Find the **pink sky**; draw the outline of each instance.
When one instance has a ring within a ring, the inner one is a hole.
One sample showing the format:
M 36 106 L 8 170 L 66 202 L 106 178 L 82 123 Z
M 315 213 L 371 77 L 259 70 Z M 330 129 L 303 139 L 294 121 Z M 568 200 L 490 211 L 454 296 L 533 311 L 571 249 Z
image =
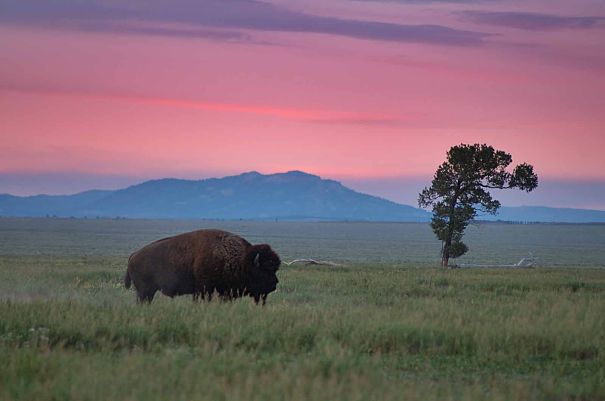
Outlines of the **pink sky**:
M 7 11 L 0 21 L 0 193 L 59 193 L 98 187 L 118 187 L 138 179 L 165 177 L 203 178 L 255 170 L 267 173 L 298 169 L 347 182 L 358 188 L 404 202 L 415 198 L 413 182 L 429 178 L 452 144 L 484 142 L 512 153 L 515 162 L 526 161 L 534 165 L 540 177 L 571 193 L 558 200 L 537 194 L 543 205 L 605 208 L 605 199 L 586 199 L 588 193 L 568 185 L 586 183 L 583 189 L 599 186 L 605 194 L 605 44 L 605 4 L 601 1 L 581 0 L 571 5 L 563 1 L 387 1 L 285 1 L 268 2 L 203 0 L 194 4 L 183 0 L 143 2 L 122 10 L 111 0 L 73 2 L 62 0 L 38 8 L 27 4 L 33 0 L 2 0 Z M 525 195 L 508 202 L 532 203 Z M 45 187 L 35 177 L 53 177 Z M 72 185 L 77 176 L 81 186 Z

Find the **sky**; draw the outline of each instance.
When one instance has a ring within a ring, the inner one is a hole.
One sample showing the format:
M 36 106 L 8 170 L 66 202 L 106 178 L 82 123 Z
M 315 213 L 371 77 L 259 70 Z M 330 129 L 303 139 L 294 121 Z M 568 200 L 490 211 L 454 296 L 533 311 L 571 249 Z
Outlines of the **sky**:
M 497 195 L 504 205 L 538 205 L 605 209 L 605 3 L 601 0 L 279 0 L 140 0 L 127 2 L 115 0 L 0 0 L 0 192 L 20 195 L 73 193 L 91 188 L 119 188 L 152 178 L 172 177 L 197 179 L 226 176 L 252 170 L 267 173 L 301 170 L 340 181 L 354 189 L 413 205 L 420 190 L 427 185 L 449 147 L 462 143 L 487 143 L 512 154 L 514 163 L 529 162 L 540 177 L 540 187 L 530 194 L 510 191 Z

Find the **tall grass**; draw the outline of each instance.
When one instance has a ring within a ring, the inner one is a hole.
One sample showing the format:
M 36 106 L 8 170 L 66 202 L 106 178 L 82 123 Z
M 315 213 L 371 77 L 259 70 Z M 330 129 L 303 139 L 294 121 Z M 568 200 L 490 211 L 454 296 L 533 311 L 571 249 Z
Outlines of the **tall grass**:
M 344 267 L 282 267 L 278 292 L 270 295 L 266 307 L 256 306 L 249 298 L 230 302 L 194 303 L 190 297 L 168 298 L 159 295 L 151 305 L 136 305 L 134 293 L 121 287 L 125 258 L 112 252 L 113 236 L 97 242 L 97 254 L 78 253 L 48 239 L 45 247 L 53 252 L 37 254 L 34 246 L 9 254 L 0 254 L 0 400 L 302 400 L 605 400 L 605 270 L 596 268 L 569 268 L 518 270 L 465 270 L 443 271 L 402 263 L 350 262 Z M 90 235 L 71 240 L 76 250 L 91 242 Z M 18 242 L 9 230 L 0 231 L 6 241 Z

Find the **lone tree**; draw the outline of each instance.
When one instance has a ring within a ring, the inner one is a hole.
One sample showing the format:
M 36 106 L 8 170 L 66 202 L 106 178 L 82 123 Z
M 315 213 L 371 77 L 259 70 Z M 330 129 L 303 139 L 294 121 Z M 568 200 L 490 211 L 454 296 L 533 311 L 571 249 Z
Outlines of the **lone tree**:
M 538 178 L 533 170 L 533 166 L 526 163 L 518 164 L 511 172 L 505 171 L 512 161 L 511 155 L 484 144 L 463 144 L 452 147 L 447 153 L 447 160 L 438 167 L 430 187 L 424 189 L 419 195 L 418 203 L 421 208 L 433 207 L 431 226 L 438 239 L 442 241 L 442 267 L 448 268 L 449 259 L 461 256 L 468 251 L 468 247 L 461 241 L 467 226 L 475 217 L 478 211 L 495 214 L 500 206 L 500 202 L 493 199 L 487 189 L 502 189 L 517 188 L 529 192 L 538 186 Z

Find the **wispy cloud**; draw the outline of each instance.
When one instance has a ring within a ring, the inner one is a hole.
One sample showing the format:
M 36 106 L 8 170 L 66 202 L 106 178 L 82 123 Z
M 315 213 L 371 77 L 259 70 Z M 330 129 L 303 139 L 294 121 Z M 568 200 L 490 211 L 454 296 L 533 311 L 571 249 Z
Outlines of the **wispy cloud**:
M 544 31 L 570 29 L 589 29 L 605 25 L 605 17 L 601 16 L 561 16 L 548 14 L 525 12 L 509 12 L 487 11 L 468 10 L 455 13 L 464 20 L 482 24 L 499 26 L 534 31 Z
M 187 109 L 234 113 L 276 117 L 311 123 L 354 125 L 368 126 L 373 125 L 390 125 L 401 124 L 405 121 L 396 116 L 385 114 L 331 110 L 319 110 L 300 108 L 287 108 L 268 105 L 253 105 L 215 102 L 186 99 L 139 96 L 135 96 L 60 90 L 44 88 L 28 88 L 5 85 L 0 85 L 0 90 L 41 95 L 49 95 L 75 97 L 90 99 L 118 101 L 139 104 L 173 107 Z
M 373 126 L 390 127 L 388 126 L 397 127 L 402 126 L 406 121 L 400 118 L 384 116 L 371 116 L 373 117 L 365 116 L 352 116 L 348 117 L 336 117 L 328 118 L 310 119 L 306 121 L 319 124 L 340 125 L 355 125 L 373 127 Z
M 479 32 L 456 29 L 440 25 L 408 25 L 365 20 L 349 19 L 322 16 L 291 10 L 282 6 L 254 0 L 200 0 L 196 1 L 184 0 L 160 0 L 151 2 L 121 3 L 103 1 L 86 0 L 75 2 L 71 0 L 57 0 L 50 2 L 41 2 L 37 0 L 0 0 L 1 15 L 0 21 L 31 24 L 51 24 L 73 30 L 75 21 L 79 30 L 86 30 L 95 27 L 99 28 L 99 22 L 136 19 L 140 21 L 164 23 L 181 23 L 204 27 L 266 31 L 329 34 L 353 38 L 371 40 L 461 46 L 481 45 L 488 34 Z M 192 32 L 182 32 L 175 30 L 164 31 L 170 35 L 180 34 L 191 36 Z M 103 29 L 111 29 L 111 25 L 105 25 Z M 148 33 L 157 34 L 162 33 L 156 30 Z
M 251 36 L 242 32 L 223 30 L 201 29 L 197 27 L 184 27 L 179 25 L 167 26 L 155 26 L 148 24 L 141 24 L 134 21 L 117 23 L 101 21 L 97 22 L 76 23 L 72 24 L 73 28 L 81 31 L 98 32 L 106 32 L 149 35 L 172 36 L 198 38 L 221 41 L 247 42 L 252 40 Z

